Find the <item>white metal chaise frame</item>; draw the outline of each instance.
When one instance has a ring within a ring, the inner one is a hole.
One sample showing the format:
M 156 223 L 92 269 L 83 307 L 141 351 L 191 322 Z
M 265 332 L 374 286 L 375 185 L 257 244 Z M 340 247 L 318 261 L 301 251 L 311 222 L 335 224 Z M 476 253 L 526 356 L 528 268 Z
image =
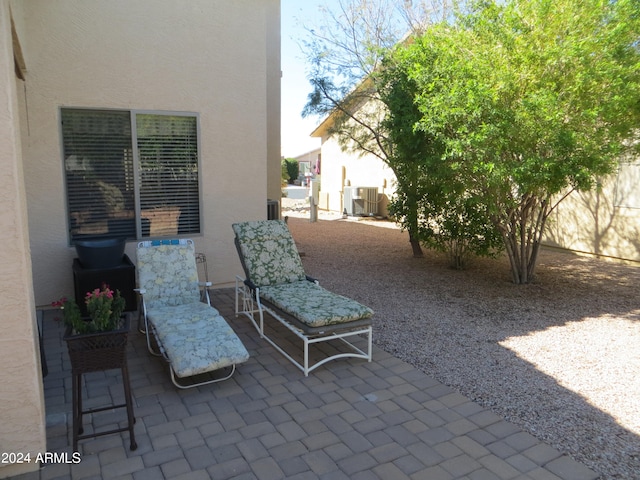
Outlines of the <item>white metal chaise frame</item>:
M 342 358 L 359 358 L 372 362 L 372 327 L 370 322 L 361 322 L 359 329 L 355 324 L 350 324 L 348 329 L 344 328 L 339 331 L 325 331 L 328 329 L 304 329 L 299 326 L 300 322 L 292 316 L 285 313 L 273 306 L 267 306 L 268 302 L 262 300 L 260 296 L 260 288 L 252 286 L 240 277 L 236 275 L 235 310 L 236 316 L 243 315 L 250 320 L 262 338 L 270 344 L 297 367 L 307 376 L 312 371 L 330 361 Z M 299 362 L 288 353 L 270 337 L 265 333 L 264 324 L 264 316 L 265 312 L 271 315 L 296 336 L 303 341 L 303 361 Z M 329 356 L 310 365 L 309 360 L 309 346 L 315 344 L 332 340 L 340 340 L 351 348 L 352 352 L 345 352 Z M 347 340 L 349 336 L 367 335 L 367 348 L 365 352 L 353 343 Z
M 367 317 L 351 320 L 341 323 L 318 326 L 310 326 L 265 298 L 261 293 L 261 286 L 256 285 L 251 278 L 250 268 L 246 265 L 240 241 L 236 232 L 235 244 L 247 278 L 236 276 L 235 295 L 235 310 L 236 316 L 242 315 L 248 318 L 259 333 L 260 337 L 264 339 L 307 376 L 312 371 L 330 361 L 345 358 L 354 358 L 372 361 L 372 335 L 371 312 Z M 298 361 L 265 332 L 265 313 L 267 313 L 285 327 L 303 342 L 302 361 Z M 330 355 L 310 364 L 310 346 L 323 342 L 328 342 L 338 340 L 348 347 L 348 351 Z M 319 286 L 319 282 L 300 271 L 305 279 L 300 282 L 309 282 L 314 285 L 325 294 L 360 305 L 356 302 L 328 291 Z M 244 222 L 240 224 L 234 224 L 234 231 L 237 225 L 252 224 L 257 225 L 263 222 L 278 222 L 277 228 L 284 229 L 291 235 L 285 223 L 278 220 L 268 220 L 255 222 Z M 366 336 L 366 350 L 356 345 L 353 337 L 359 337 Z M 290 254 L 297 256 L 295 263 L 300 265 L 296 268 L 301 269 L 301 264 L 293 238 L 289 238 L 295 251 L 289 250 Z

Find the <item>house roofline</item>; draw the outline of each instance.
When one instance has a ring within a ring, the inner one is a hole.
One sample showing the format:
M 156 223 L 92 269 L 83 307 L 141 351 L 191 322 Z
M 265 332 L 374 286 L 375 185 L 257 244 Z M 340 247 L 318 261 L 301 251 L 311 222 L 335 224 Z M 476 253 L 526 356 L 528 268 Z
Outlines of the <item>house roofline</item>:
M 310 137 L 319 138 L 324 137 L 331 126 L 337 110 L 337 107 L 332 110 L 310 134 Z M 396 46 L 408 44 L 413 42 L 413 38 L 414 32 L 409 31 L 399 40 Z M 367 80 L 371 80 L 369 76 L 365 76 L 353 89 L 345 98 L 363 88 L 368 83 Z
M 334 115 L 334 112 L 331 112 L 310 134 L 309 137 L 320 138 L 325 136 L 328 130 L 333 122 L 332 119 Z
M 310 137 L 322 137 L 326 135 L 328 130 L 332 125 L 335 117 L 339 111 L 338 107 L 334 107 L 332 111 L 325 117 L 315 129 L 311 132 Z M 366 87 L 369 83 L 370 78 L 368 76 L 363 79 L 355 86 L 351 92 L 344 97 L 341 101 L 342 102 L 350 96 L 356 93 Z

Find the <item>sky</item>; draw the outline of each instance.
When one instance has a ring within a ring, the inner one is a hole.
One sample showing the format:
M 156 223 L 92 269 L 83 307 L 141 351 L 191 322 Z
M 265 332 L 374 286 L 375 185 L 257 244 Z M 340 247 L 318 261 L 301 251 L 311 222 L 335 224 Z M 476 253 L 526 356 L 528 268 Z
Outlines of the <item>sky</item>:
M 314 18 L 318 18 L 320 5 L 330 6 L 337 4 L 337 0 L 281 0 L 281 68 L 282 72 L 281 85 L 282 96 L 281 107 L 281 154 L 285 157 L 295 157 L 320 147 L 320 138 L 310 138 L 311 133 L 322 119 L 314 116 L 303 119 L 301 113 L 307 101 L 311 88 L 306 76 L 307 67 L 298 40 L 306 34 L 300 23 L 312 24 Z

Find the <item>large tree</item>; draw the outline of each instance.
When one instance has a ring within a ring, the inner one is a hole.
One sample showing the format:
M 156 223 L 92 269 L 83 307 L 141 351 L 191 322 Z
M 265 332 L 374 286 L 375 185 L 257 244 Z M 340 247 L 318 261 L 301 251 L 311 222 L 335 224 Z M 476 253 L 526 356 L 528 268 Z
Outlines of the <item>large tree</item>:
M 640 124 L 640 63 L 639 40 L 640 0 L 514 0 L 503 2 L 486 0 L 476 3 L 471 13 L 459 17 L 455 24 L 442 24 L 430 27 L 412 43 L 398 48 L 409 59 L 407 75 L 418 87 L 416 103 L 422 115 L 415 127 L 443 144 L 445 152 L 441 160 L 464 179 L 465 190 L 488 206 L 490 218 L 502 234 L 511 265 L 514 283 L 528 283 L 533 279 L 538 252 L 547 219 L 556 205 L 572 191 L 591 189 L 597 178 L 611 172 L 624 151 L 639 146 L 634 139 Z
M 446 144 L 442 139 L 416 128 L 422 116 L 415 99 L 418 93 L 418 86 L 407 74 L 412 68 L 413 57 L 406 54 L 406 48 L 389 52 L 379 71 L 373 73 L 381 100 L 385 106 L 385 116 L 382 123 L 390 145 L 387 163 L 392 167 L 399 179 L 395 194 L 389 206 L 390 211 L 407 230 L 417 232 L 418 239 L 428 246 L 449 253 L 452 268 L 465 268 L 467 259 L 472 255 L 491 256 L 502 251 L 502 240 L 500 234 L 488 218 L 488 208 L 481 198 L 466 185 L 464 176 L 447 155 Z
M 359 155 L 371 154 L 379 158 L 393 170 L 397 179 L 397 188 L 404 200 L 406 222 L 402 223 L 408 230 L 414 256 L 422 256 L 418 228 L 418 196 L 415 172 L 408 163 L 398 163 L 398 154 L 394 152 L 394 142 L 398 140 L 398 131 L 392 140 L 385 124 L 387 109 L 380 95 L 377 73 L 386 54 L 404 37 L 421 33 L 431 20 L 444 18 L 451 12 L 450 1 L 444 0 L 399 2 L 395 0 L 339 0 L 335 11 L 325 7 L 313 27 L 306 27 L 310 37 L 303 41 L 304 51 L 310 66 L 309 77 L 312 89 L 303 115 L 331 116 L 329 134 L 335 137 L 343 150 Z

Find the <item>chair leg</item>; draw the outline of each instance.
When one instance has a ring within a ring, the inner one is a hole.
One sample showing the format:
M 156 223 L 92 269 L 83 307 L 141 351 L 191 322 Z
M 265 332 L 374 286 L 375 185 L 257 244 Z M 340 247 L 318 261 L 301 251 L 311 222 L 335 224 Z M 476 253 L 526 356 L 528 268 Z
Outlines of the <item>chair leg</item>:
M 78 452 L 78 437 L 83 432 L 82 425 L 82 374 L 72 374 L 72 435 L 73 451 Z
M 128 423 L 128 428 L 130 436 L 130 450 L 137 450 L 137 444 L 135 438 L 134 429 L 135 419 L 133 411 L 133 399 L 131 390 L 130 385 L 130 380 L 128 370 L 128 366 L 125 364 L 122 368 L 122 374 L 126 406 L 127 415 Z
M 126 363 L 121 368 L 125 400 L 125 404 L 107 406 L 83 411 L 82 388 L 82 374 L 72 374 L 72 440 L 74 453 L 78 451 L 78 441 L 82 439 L 110 434 L 128 430 L 130 435 L 130 450 L 137 450 L 137 444 L 135 438 L 134 429 L 135 419 L 133 409 L 133 397 L 130 385 L 130 379 L 128 369 Z M 121 407 L 126 407 L 128 424 L 126 428 L 121 428 L 89 434 L 83 436 L 83 426 L 82 419 L 84 413 L 94 413 Z
M 232 377 L 236 369 L 236 365 L 234 364 L 227 367 L 222 367 L 229 369 L 229 374 L 219 378 L 216 378 L 205 381 L 189 384 L 185 384 L 178 382 L 178 378 L 174 372 L 173 368 L 169 365 L 169 369 L 172 382 L 177 387 L 181 389 L 187 389 L 224 381 Z
M 304 360 L 304 366 L 303 371 L 306 378 L 309 374 L 309 342 L 307 337 L 304 337 L 304 357 L 303 362 Z

